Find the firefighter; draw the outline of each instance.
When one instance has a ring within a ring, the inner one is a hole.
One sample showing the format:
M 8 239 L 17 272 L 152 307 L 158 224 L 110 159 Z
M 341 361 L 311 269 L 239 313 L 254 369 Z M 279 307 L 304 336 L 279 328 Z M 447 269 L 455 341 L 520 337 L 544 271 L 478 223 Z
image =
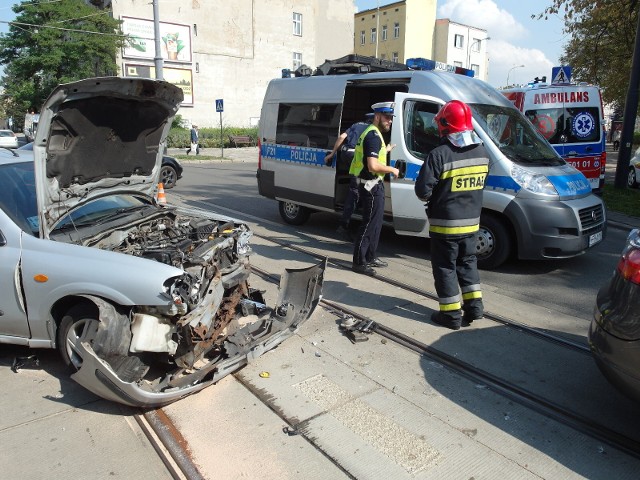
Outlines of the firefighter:
M 432 269 L 439 303 L 439 311 L 433 313 L 431 318 L 434 322 L 454 330 L 482 318 L 483 314 L 482 294 L 477 266 L 475 234 L 479 229 L 483 189 L 489 166 L 488 153 L 473 130 L 471 110 L 468 105 L 457 99 L 445 104 L 434 118 L 441 138 L 441 144 L 429 153 L 422 166 L 415 184 L 415 193 L 426 205 L 430 236 Z
M 354 246 L 352 270 L 358 273 L 374 276 L 375 272 L 374 267 L 384 267 L 388 264 L 376 257 L 376 252 L 383 221 L 385 197 L 383 179 L 388 172 L 398 177 L 399 173 L 397 168 L 387 165 L 387 153 L 394 145 L 387 146 L 381 134 L 390 131 L 393 118 L 394 108 L 394 102 L 381 102 L 372 105 L 374 116 L 372 124 L 365 129 L 358 140 L 349 173 L 356 177 L 359 185 L 359 195 L 362 206 L 362 220 Z

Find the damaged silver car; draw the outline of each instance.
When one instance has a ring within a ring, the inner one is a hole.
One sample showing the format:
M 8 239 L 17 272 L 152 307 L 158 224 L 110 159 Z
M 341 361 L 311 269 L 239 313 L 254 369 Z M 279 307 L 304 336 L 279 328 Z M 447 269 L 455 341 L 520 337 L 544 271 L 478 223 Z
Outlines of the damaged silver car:
M 205 211 L 157 204 L 154 196 L 160 173 L 164 141 L 183 96 L 179 88 L 159 80 L 114 77 L 85 80 L 59 86 L 50 96 L 42 110 L 33 152 L 18 152 L 0 148 L 0 275 L 3 287 L 0 291 L 0 342 L 40 348 L 58 348 L 77 382 L 100 397 L 134 406 L 160 406 L 192 394 L 230 374 L 286 339 L 309 317 L 320 300 L 326 261 L 297 271 L 287 269 L 281 278 L 279 297 L 273 309 L 265 307 L 262 292 L 249 287 L 251 230 L 243 223 Z

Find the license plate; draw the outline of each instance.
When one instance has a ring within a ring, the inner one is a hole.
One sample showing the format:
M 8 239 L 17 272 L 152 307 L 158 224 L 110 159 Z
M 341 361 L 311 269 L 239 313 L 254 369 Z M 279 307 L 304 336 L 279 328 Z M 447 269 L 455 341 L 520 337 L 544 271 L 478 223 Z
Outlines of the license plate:
M 596 244 L 602 241 L 602 232 L 598 232 L 589 236 L 589 247 L 591 247 Z

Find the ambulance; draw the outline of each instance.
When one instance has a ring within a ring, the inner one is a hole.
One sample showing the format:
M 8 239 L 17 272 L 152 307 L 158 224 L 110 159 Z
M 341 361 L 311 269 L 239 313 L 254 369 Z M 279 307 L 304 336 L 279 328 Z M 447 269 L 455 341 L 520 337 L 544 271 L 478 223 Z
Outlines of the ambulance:
M 600 193 L 604 185 L 606 161 L 604 117 L 600 89 L 593 85 L 554 81 L 550 84 L 538 81 L 521 87 L 502 90 L 503 94 L 531 121 L 541 134 L 567 162 L 583 173 L 588 180 L 593 191 Z M 561 75 L 563 80 L 568 77 Z
M 422 59 L 418 63 L 388 71 L 370 72 L 356 64 L 352 69 L 339 67 L 356 62 L 343 62 L 321 74 L 274 79 L 269 83 L 262 106 L 259 130 L 259 155 L 257 179 L 260 194 L 278 202 L 281 215 L 285 222 L 294 225 L 304 224 L 313 212 L 341 212 L 349 185 L 348 165 L 339 156 L 326 165 L 325 157 L 331 150 L 338 135 L 371 111 L 371 105 L 383 101 L 395 101 L 395 117 L 386 141 L 397 145 L 388 156 L 388 162 L 400 170 L 400 177 L 385 177 L 385 223 L 401 235 L 428 237 L 428 222 L 423 204 L 414 193 L 415 180 L 426 155 L 441 142 L 433 118 L 444 103 L 455 98 L 466 102 L 472 108 L 474 128 L 490 153 L 490 170 L 485 185 L 482 216 L 477 237 L 479 267 L 488 269 L 497 267 L 511 257 L 523 259 L 558 259 L 579 255 L 601 242 L 606 232 L 606 212 L 601 199 L 591 193 L 591 187 L 585 176 L 563 160 L 518 109 L 497 90 L 486 83 L 467 75 L 453 73 L 453 68 Z

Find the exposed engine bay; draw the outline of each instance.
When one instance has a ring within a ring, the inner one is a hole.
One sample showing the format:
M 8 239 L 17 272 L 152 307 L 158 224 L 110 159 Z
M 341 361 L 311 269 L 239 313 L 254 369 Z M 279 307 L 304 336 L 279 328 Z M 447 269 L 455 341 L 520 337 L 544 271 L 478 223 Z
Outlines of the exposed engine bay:
M 175 267 L 183 272 L 164 280 L 163 296 L 167 302 L 156 305 L 139 305 L 126 309 L 117 308 L 101 299 L 90 298 L 99 309 L 97 331 L 87 351 L 108 364 L 119 381 L 132 384 L 151 394 L 185 389 L 183 396 L 234 371 L 291 335 L 302 321 L 309 317 L 320 298 L 325 263 L 299 271 L 289 271 L 282 277 L 280 297 L 274 309 L 266 307 L 263 292 L 249 287 L 250 266 L 249 261 L 251 232 L 245 224 L 179 213 L 171 208 L 160 208 L 156 213 L 118 227 L 109 229 L 82 239 L 84 245 L 143 258 Z M 145 407 L 169 402 L 163 400 L 144 400 Z M 74 376 L 80 383 L 85 364 Z M 293 285 L 287 278 L 292 274 L 298 277 Z M 140 405 L 140 401 L 123 401 L 131 404 Z

